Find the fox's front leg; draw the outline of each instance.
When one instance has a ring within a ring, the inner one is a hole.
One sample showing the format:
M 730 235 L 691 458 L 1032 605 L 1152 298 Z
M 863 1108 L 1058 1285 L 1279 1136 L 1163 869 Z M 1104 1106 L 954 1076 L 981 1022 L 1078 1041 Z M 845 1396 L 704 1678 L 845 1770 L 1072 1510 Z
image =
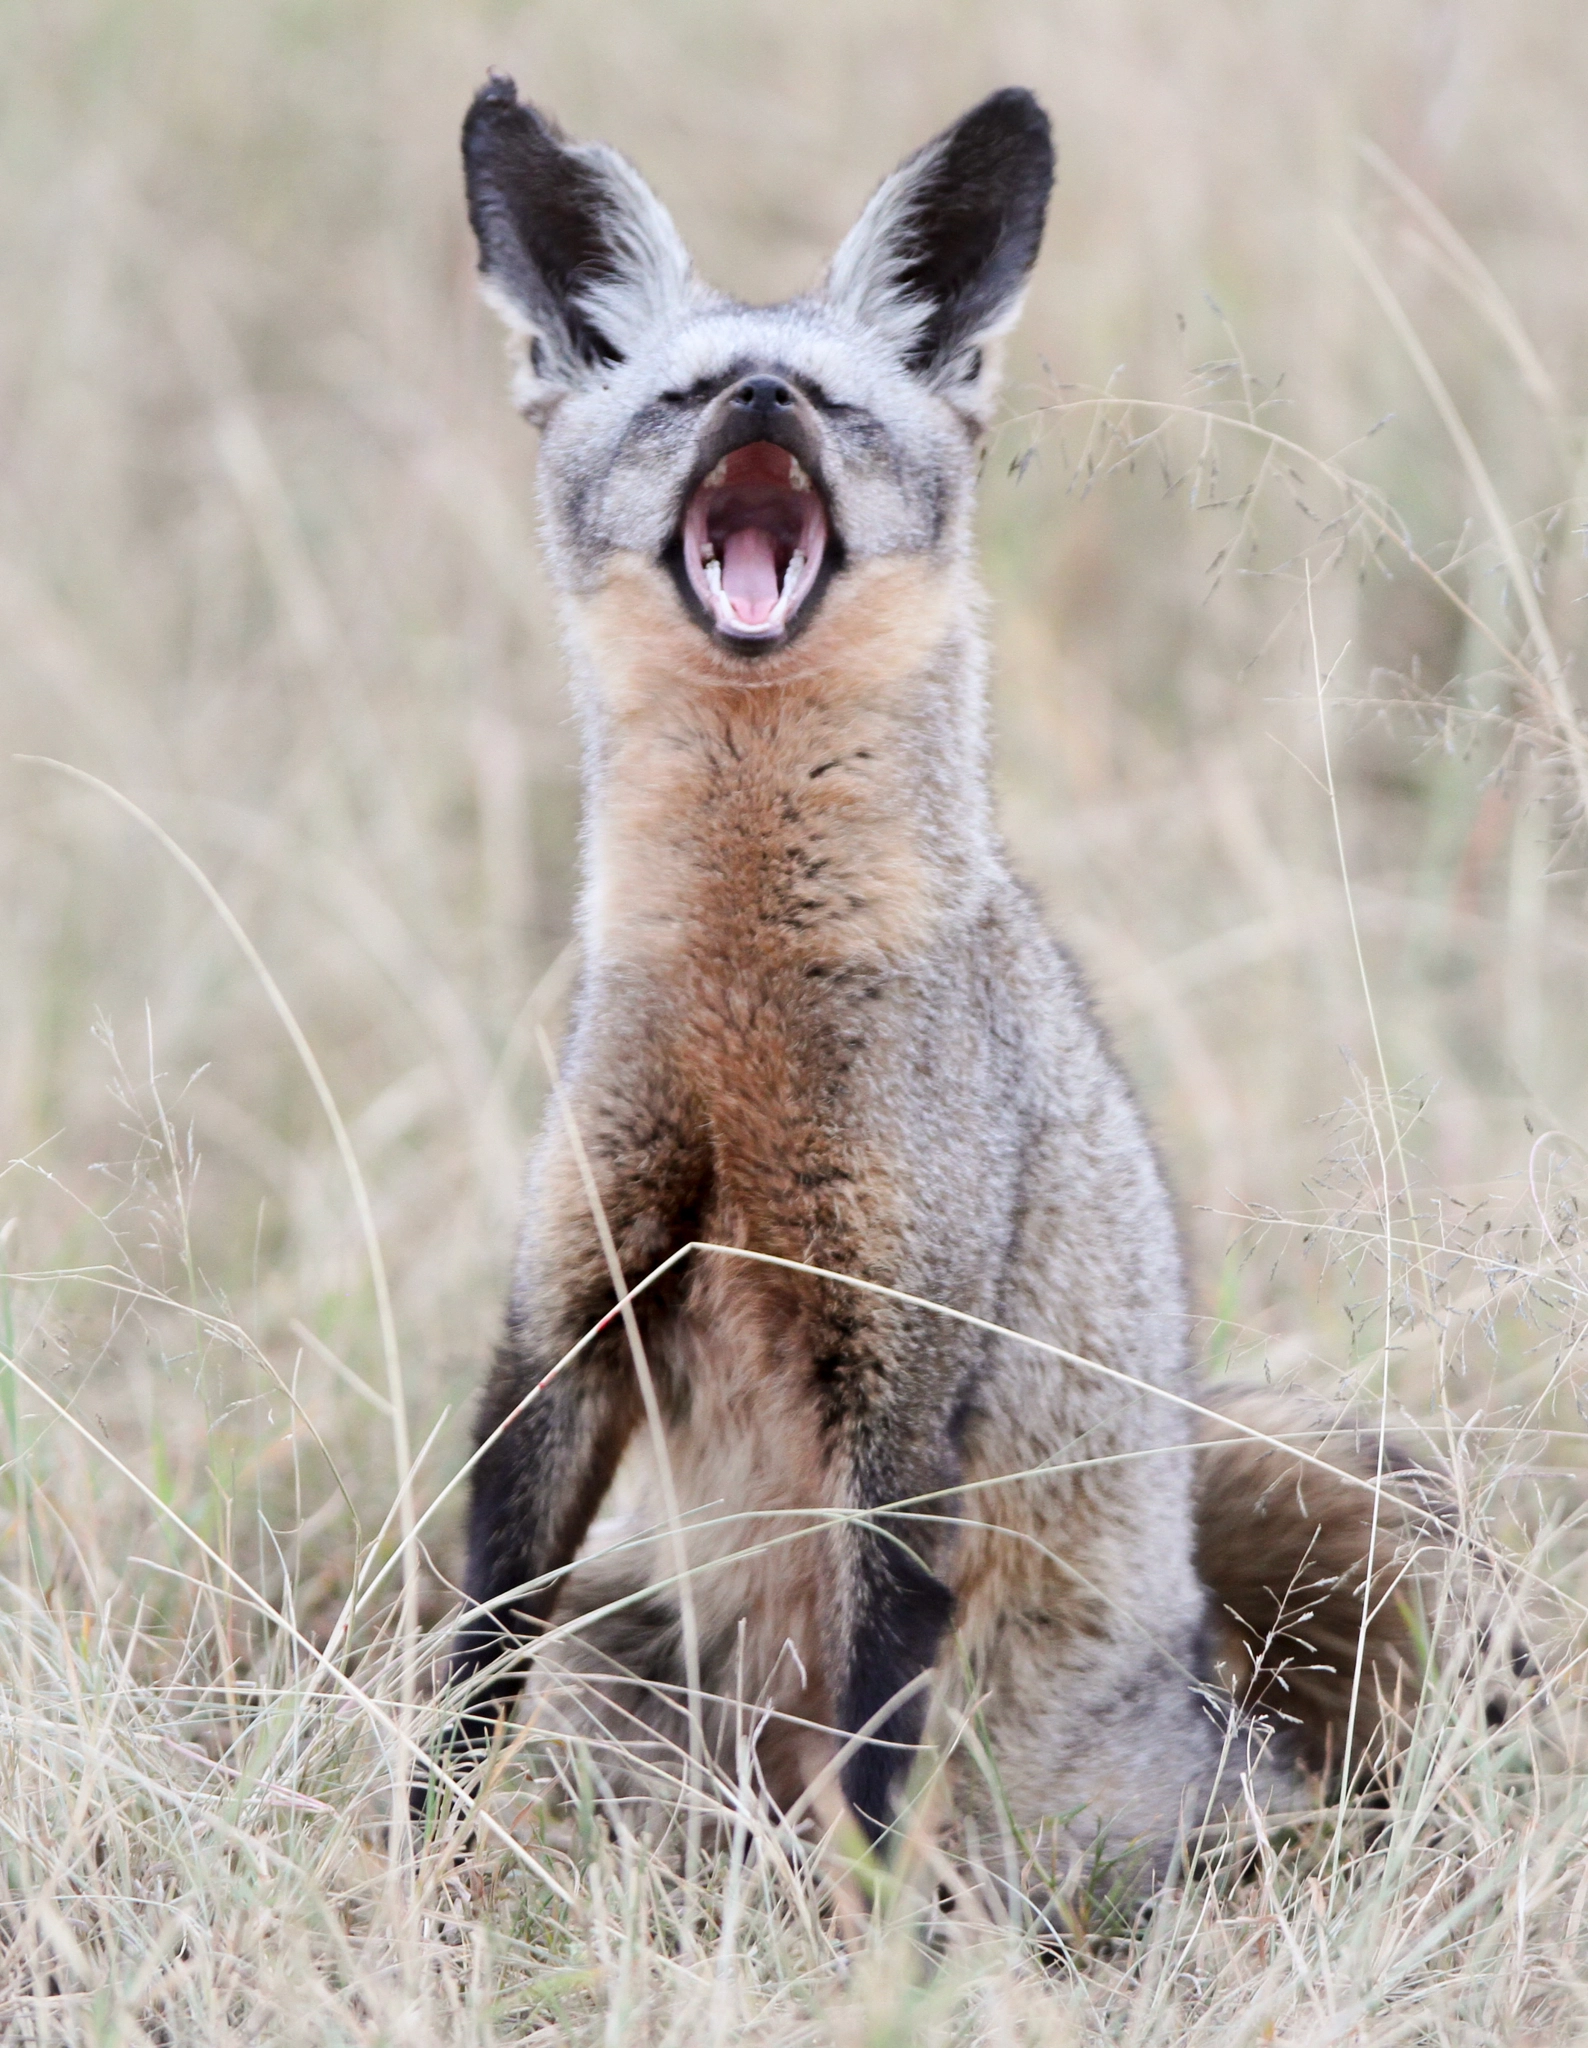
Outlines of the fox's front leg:
M 444 1681 L 467 1702 L 443 1741 L 444 1756 L 464 1761 L 484 1751 L 521 1689 L 525 1670 L 521 1650 L 547 1621 L 559 1593 L 562 1573 L 575 1557 L 640 1413 L 633 1368 L 620 1330 L 604 1336 L 540 1390 L 533 1391 L 559 1354 L 551 1345 L 521 1351 L 510 1341 L 503 1349 L 482 1406 L 478 1437 L 485 1446 L 472 1477 L 464 1590 L 470 1607 L 445 1660 Z M 426 1783 L 415 1784 L 416 1809 L 424 1806 Z M 586 1328 L 603 1309 L 593 1304 Z M 520 1415 L 512 1412 L 531 1394 Z
M 840 1733 L 863 1737 L 841 1768 L 841 1785 L 851 1809 L 872 1841 L 879 1839 L 893 1819 L 896 1795 L 922 1739 L 928 1704 L 927 1678 L 953 1616 L 954 1598 L 942 1575 L 955 1536 L 950 1502 L 942 1496 L 957 1476 L 957 1453 L 952 1439 L 956 1392 L 947 1362 L 911 1357 L 897 1329 L 848 1339 L 829 1405 L 828 1430 L 838 1439 L 850 1516 L 839 1527 L 835 1692 Z
M 444 1681 L 463 1697 L 463 1710 L 443 1739 L 442 1755 L 464 1761 L 485 1749 L 523 1686 L 525 1647 L 545 1624 L 643 1409 L 628 1336 L 617 1318 L 548 1380 L 547 1375 L 614 1308 L 616 1294 L 572 1152 L 559 1144 L 544 1153 L 532 1197 L 529 1237 L 510 1311 L 508 1333 L 486 1390 L 477 1425 L 478 1458 L 472 1476 L 464 1589 L 470 1606 L 445 1662 Z M 626 1284 L 633 1285 L 672 1250 L 696 1169 L 674 1126 L 635 1121 L 598 1097 L 578 1119 Z M 412 1790 L 415 1813 L 423 1814 L 429 1774 L 421 1773 Z
M 840 1778 L 847 1801 L 870 1839 L 878 1840 L 893 1819 L 896 1795 L 922 1739 L 928 1702 L 925 1676 L 934 1664 L 955 1603 L 948 1587 L 923 1558 L 919 1526 L 898 1516 L 877 1515 L 858 1522 L 847 1532 L 840 1647 L 839 1721 L 845 1734 L 869 1733 L 843 1765 Z M 909 1488 L 877 1488 L 895 1496 Z

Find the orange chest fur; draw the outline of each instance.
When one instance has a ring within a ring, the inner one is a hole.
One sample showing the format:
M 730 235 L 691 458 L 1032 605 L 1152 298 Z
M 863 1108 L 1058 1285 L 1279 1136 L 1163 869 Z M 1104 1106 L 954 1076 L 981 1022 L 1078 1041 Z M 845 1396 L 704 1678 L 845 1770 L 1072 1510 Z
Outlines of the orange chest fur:
M 914 679 L 941 635 L 946 596 L 912 563 L 869 564 L 829 606 L 806 641 L 750 678 L 721 675 L 654 567 L 627 562 L 582 610 L 579 626 L 596 674 L 606 740 L 592 803 L 586 930 L 594 952 L 656 973 L 742 982 L 808 967 L 897 960 L 921 950 L 938 912 L 938 894 L 909 738 Z
M 943 912 L 944 883 L 915 763 L 909 676 L 870 662 L 809 668 L 779 685 L 735 686 L 658 666 L 651 641 L 642 667 L 606 677 L 607 713 L 599 779 L 592 790 L 585 926 L 591 953 L 613 971 L 613 1000 L 643 1004 L 646 1044 L 668 1068 L 710 1153 L 715 1226 L 804 1257 L 814 1236 L 829 1241 L 866 1168 L 859 1154 L 857 1060 L 882 1024 L 882 991 L 928 949 Z
M 801 1211 L 800 1189 L 832 1175 L 845 1128 L 848 1062 L 890 967 L 915 951 L 930 928 L 934 901 L 930 864 L 914 815 L 896 793 L 880 720 L 832 718 L 807 706 L 758 700 L 748 705 L 717 702 L 632 740 L 600 805 L 593 844 L 594 942 L 654 1020 L 657 1040 L 710 1139 L 715 1187 L 739 1214 Z

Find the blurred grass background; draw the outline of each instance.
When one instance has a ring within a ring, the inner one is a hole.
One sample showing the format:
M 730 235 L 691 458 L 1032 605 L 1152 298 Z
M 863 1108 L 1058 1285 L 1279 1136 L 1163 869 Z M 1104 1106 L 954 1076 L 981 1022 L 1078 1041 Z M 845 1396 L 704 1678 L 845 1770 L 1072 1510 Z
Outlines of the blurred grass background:
M 1082 959 L 1147 1103 L 1184 1205 L 1206 1355 L 1332 1381 L 1372 1367 L 1392 1326 L 1398 1391 L 1414 1412 L 1535 1426 L 1525 1520 L 1577 1504 L 1576 1291 L 1543 1273 L 1573 1246 L 1588 984 L 1575 663 L 1583 640 L 1588 13 L 1561 0 L 984 1 L 512 5 L 496 0 L 5 0 L 0 200 L 0 1156 L 6 1347 L 213 1541 L 264 1503 L 291 1542 L 249 1528 L 249 1566 L 315 1618 L 345 1592 L 353 1549 L 332 1463 L 371 1535 L 393 1481 L 367 1267 L 341 1164 L 303 1069 L 236 943 L 171 856 L 105 797 L 18 756 L 53 756 L 125 792 L 204 867 L 253 938 L 322 1061 L 369 1184 L 392 1284 L 414 1445 L 443 1425 L 417 1483 L 422 1500 L 456 1467 L 507 1269 L 521 1159 L 544 1092 L 533 1032 L 565 994 L 579 796 L 553 613 L 533 534 L 534 435 L 510 412 L 498 330 L 477 302 L 456 155 L 457 121 L 488 66 L 646 171 L 711 280 L 759 299 L 808 285 L 878 177 L 985 89 L 1027 82 L 1055 118 L 1061 182 L 986 468 L 981 532 L 992 602 L 999 788 L 1015 858 Z M 59 1501 L 27 1569 L 73 1611 L 122 1587 L 127 1546 L 152 1544 L 144 1501 L 28 1404 L 36 1482 Z M 1417 1213 L 1420 1252 L 1383 1264 L 1384 1217 Z M 1327 782 L 1331 771 L 1374 1016 L 1364 999 Z M 1375 1143 L 1399 1120 L 1416 1194 Z M 152 1613 L 188 1615 L 188 1592 L 139 1584 Z M 443 1574 L 459 1562 L 447 1517 L 431 1533 Z
M 1397 548 L 1351 543 L 1341 495 L 1297 458 L 1210 416 L 1259 422 L 1379 488 L 1414 543 L 1507 647 L 1521 626 L 1471 479 L 1339 230 L 1367 244 L 1461 408 L 1568 656 L 1582 629 L 1580 376 L 1588 154 L 1577 103 L 1588 25 L 1576 10 L 1470 4 L 934 7 L 607 6 L 147 5 L 9 9 L 0 378 L 0 623 L 5 746 L 84 766 L 146 806 L 212 875 L 253 935 L 322 1057 L 376 1190 L 418 1409 L 459 1398 L 490 1336 L 542 1074 L 521 1011 L 568 937 L 578 794 L 550 604 L 533 542 L 533 437 L 506 405 L 496 328 L 476 303 L 454 146 L 459 109 L 492 61 L 582 132 L 626 148 L 666 197 L 708 276 L 758 298 L 808 284 L 877 176 L 980 91 L 1016 78 L 1041 92 L 1061 138 L 1061 184 L 986 474 L 983 532 L 995 638 L 999 774 L 1014 853 L 1083 959 L 1147 1099 L 1188 1211 L 1203 1309 L 1294 1335 L 1307 1313 L 1257 1262 L 1219 1286 L 1231 1211 L 1305 1206 L 1303 1183 L 1333 1147 L 1317 1126 L 1374 1068 L 1326 800 L 1300 586 L 1311 563 L 1347 846 L 1391 1079 L 1428 1100 L 1414 1146 L 1438 1185 L 1471 1192 L 1526 1164 L 1527 1126 L 1582 1129 L 1580 851 L 1548 800 L 1557 740 L 1495 648 Z M 253 1305 L 273 1340 L 289 1313 L 355 1350 L 368 1337 L 358 1241 L 323 1118 L 251 973 L 189 881 L 108 803 L 8 758 L 0 766 L 5 958 L 0 1107 L 28 1266 L 77 1241 L 96 1169 L 132 1170 L 101 1026 L 146 1085 L 151 1057 L 204 1164 L 190 1223 L 207 1286 Z M 1358 144 L 1374 143 L 1466 241 L 1529 341 L 1523 365 L 1449 254 Z M 1101 424 L 1087 392 L 1199 409 Z

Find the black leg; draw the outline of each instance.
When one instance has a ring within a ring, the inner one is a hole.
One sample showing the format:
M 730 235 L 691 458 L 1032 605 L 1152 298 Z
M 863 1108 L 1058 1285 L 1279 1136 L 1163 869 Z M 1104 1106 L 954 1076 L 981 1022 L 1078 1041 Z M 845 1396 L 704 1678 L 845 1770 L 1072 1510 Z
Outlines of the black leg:
M 880 1516 L 874 1523 L 855 1525 L 848 1533 L 853 1550 L 849 1562 L 850 1591 L 839 1710 L 842 1729 L 850 1734 L 867 1726 L 899 1692 L 931 1668 L 953 1611 L 953 1595 L 920 1558 L 921 1525 Z M 927 1702 L 925 1685 L 920 1685 L 880 1721 L 843 1767 L 840 1779 L 847 1799 L 866 1834 L 875 1844 L 893 1818 L 895 1794 L 923 1734 Z
M 830 1296 L 826 1344 L 817 1351 L 818 1380 L 825 1392 L 824 1428 L 846 1474 L 845 1495 L 856 1516 L 840 1528 L 835 1693 L 839 1730 L 847 1737 L 868 1731 L 840 1771 L 843 1791 L 862 1828 L 875 1844 L 893 1821 L 896 1794 L 923 1736 L 928 1687 L 919 1681 L 930 1671 L 953 1616 L 953 1596 L 940 1575 L 955 1538 L 951 1501 L 942 1494 L 956 1479 L 963 1362 L 956 1359 L 940 1322 L 889 1302 L 873 1306 L 846 1292 Z M 921 1502 L 892 1513 L 895 1503 Z
M 448 1655 L 444 1681 L 466 1701 L 440 1744 L 440 1759 L 452 1773 L 483 1756 L 522 1688 L 525 1664 L 523 1651 L 549 1617 L 559 1592 L 559 1575 L 572 1560 L 609 1485 L 640 1408 L 622 1343 L 606 1339 L 541 1391 L 480 1458 L 472 1483 L 465 1590 L 474 1611 L 460 1628 Z M 509 1349 L 502 1354 L 488 1389 L 478 1431 L 483 1442 L 539 1378 L 534 1366 Z M 431 1790 L 431 1773 L 421 1769 L 410 1790 L 413 1815 L 422 1823 Z

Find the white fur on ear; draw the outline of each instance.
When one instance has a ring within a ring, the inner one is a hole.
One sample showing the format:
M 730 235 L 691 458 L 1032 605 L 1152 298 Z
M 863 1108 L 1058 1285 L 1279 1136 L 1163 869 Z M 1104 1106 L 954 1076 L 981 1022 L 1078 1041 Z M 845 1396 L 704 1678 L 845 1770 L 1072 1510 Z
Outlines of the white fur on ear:
M 986 417 L 997 384 L 996 343 L 1016 324 L 1040 241 L 1055 167 L 1049 120 L 1030 92 L 1007 88 L 983 101 L 886 177 L 835 254 L 825 285 L 828 301 L 838 310 L 882 339 L 903 363 L 974 420 Z
M 664 326 L 710 295 L 696 280 L 692 263 L 670 214 L 632 164 L 617 152 L 602 145 L 586 145 L 577 151 L 601 176 L 611 197 L 601 222 L 608 248 L 607 267 L 580 279 L 572 294 L 582 312 L 623 357 L 636 353 Z
M 939 137 L 885 177 L 835 252 L 826 278 L 826 295 L 832 304 L 885 340 L 903 358 L 917 346 L 933 309 L 931 302 L 910 287 L 909 272 L 921 226 L 922 189 L 943 150 L 945 138 Z
M 571 388 L 571 380 L 560 359 L 551 357 L 548 337 L 499 278 L 483 270 L 478 281 L 481 300 L 496 314 L 507 331 L 511 399 L 516 409 L 535 425 L 542 425 L 553 404 Z M 551 375 L 545 373 L 550 362 L 557 363 Z

